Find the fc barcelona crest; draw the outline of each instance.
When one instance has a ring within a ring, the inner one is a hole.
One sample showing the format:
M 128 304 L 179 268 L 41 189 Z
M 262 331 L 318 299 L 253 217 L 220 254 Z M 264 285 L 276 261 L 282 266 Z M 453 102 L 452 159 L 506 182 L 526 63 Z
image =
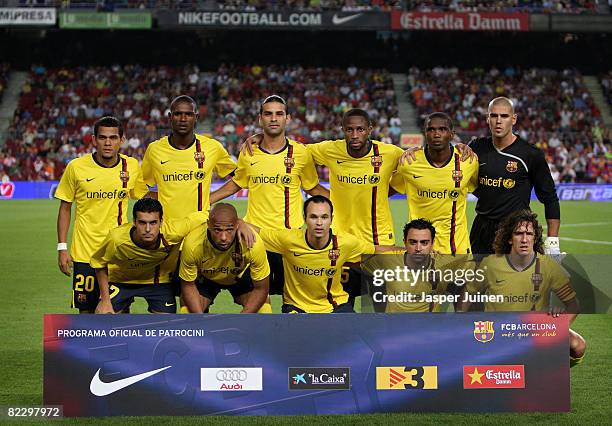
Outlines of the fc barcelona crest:
M 374 167 L 381 167 L 383 162 L 382 156 L 380 155 L 375 155 L 371 157 L 371 165 Z
M 333 250 L 329 250 L 329 252 L 328 256 L 331 261 L 336 261 L 340 256 L 340 250 L 338 249 L 331 249 Z
M 129 172 L 127 171 L 122 171 L 124 170 L 120 171 L 120 180 L 127 183 L 129 180 Z
M 295 161 L 293 158 L 289 157 L 285 157 L 284 159 L 284 163 L 285 167 L 290 169 L 294 167 L 295 165 Z
M 515 161 L 510 161 L 510 159 L 507 163 L 506 168 L 507 171 L 511 173 L 513 173 L 517 171 L 518 169 L 518 163 Z
M 493 340 L 495 332 L 494 329 L 494 321 L 474 321 L 474 329 L 473 333 L 476 340 L 482 343 L 485 343 Z
M 541 273 L 533 273 L 531 279 L 534 286 L 534 290 L 539 292 L 539 288 L 543 280 L 543 277 Z
M 453 181 L 458 182 L 459 182 L 463 179 L 463 175 L 461 170 L 453 170 L 452 175 L 452 177 Z
M 203 163 L 205 159 L 205 156 L 203 152 L 199 152 L 197 151 L 195 152 L 194 153 L 194 158 L 197 163 Z

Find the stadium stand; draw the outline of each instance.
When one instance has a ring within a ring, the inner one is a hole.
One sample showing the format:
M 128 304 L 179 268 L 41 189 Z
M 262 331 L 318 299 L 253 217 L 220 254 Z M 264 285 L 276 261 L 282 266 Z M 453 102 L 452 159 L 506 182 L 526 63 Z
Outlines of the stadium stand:
M 612 106 L 612 70 L 605 74 L 600 76 L 600 81 L 602 88 L 605 99 L 606 98 L 608 105 Z
M 586 181 L 610 182 L 609 167 L 605 154 L 610 151 L 610 132 L 602 123 L 600 112 L 583 83 L 580 73 L 574 70 L 525 69 L 509 68 L 502 70 L 496 68 L 464 70 L 438 67 L 425 70 L 414 67 L 408 73 L 408 90 L 421 121 L 432 111 L 451 111 L 459 136 L 464 140 L 487 134 L 486 114 L 488 101 L 497 96 L 507 96 L 513 99 L 519 119 L 515 129 L 522 138 L 544 149 L 555 178 L 563 182 Z
M 306 11 L 344 11 L 348 12 L 367 11 L 415 10 L 424 12 L 435 11 L 470 12 L 478 11 L 497 12 L 561 13 L 579 14 L 584 13 L 601 13 L 598 2 L 593 0 L 495 0 L 491 1 L 483 0 L 74 0 L 19 0 L 19 6 L 24 7 L 52 7 L 76 9 L 95 9 L 99 11 L 110 11 L 130 8 L 135 9 L 175 9 L 192 10 L 199 9 L 212 10 L 216 9 L 225 10 L 256 11 L 260 10 L 271 11 L 291 10 Z M 8 1 L 3 1 L 0 5 L 8 5 Z

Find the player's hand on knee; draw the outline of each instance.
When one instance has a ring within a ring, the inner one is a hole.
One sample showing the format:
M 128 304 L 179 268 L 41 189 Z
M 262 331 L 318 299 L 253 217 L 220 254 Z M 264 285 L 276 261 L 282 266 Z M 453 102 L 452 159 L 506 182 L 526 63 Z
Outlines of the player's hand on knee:
M 248 153 L 249 156 L 253 156 L 254 150 L 253 146 L 256 145 L 260 144 L 263 140 L 263 135 L 262 133 L 258 133 L 249 137 L 241 144 L 240 148 L 240 152 L 244 152 Z
M 399 161 L 399 165 L 404 165 L 402 164 L 406 163 L 409 165 L 416 160 L 416 152 L 422 149 L 421 145 L 420 147 L 415 147 L 407 148 L 401 156 L 400 155 Z
M 61 272 L 70 277 L 73 264 L 72 258 L 67 250 L 61 250 L 59 251 L 58 252 L 58 262 L 59 268 Z
M 95 313 L 98 314 L 114 314 L 114 311 L 112 305 L 110 301 L 106 301 L 100 300 L 97 306 L 96 305 Z
M 240 219 L 238 220 L 237 233 L 238 237 L 243 240 L 249 249 L 252 248 L 256 240 L 256 234 L 252 228 L 246 223 Z
M 478 159 L 477 155 L 474 152 L 468 145 L 462 143 L 458 143 L 454 146 L 461 155 L 461 161 L 465 161 L 469 159 L 470 165 L 473 161 Z
M 565 308 L 561 307 L 551 307 L 549 310 L 548 315 L 549 315 L 555 318 L 560 316 L 561 314 L 565 313 Z

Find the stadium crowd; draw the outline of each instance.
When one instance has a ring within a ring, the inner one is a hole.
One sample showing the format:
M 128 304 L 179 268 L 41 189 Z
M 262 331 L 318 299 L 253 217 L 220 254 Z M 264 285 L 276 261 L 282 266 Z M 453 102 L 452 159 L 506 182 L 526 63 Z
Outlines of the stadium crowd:
M 428 12 L 433 11 L 472 12 L 518 12 L 541 13 L 600 13 L 599 4 L 604 1 L 590 0 L 427 0 L 20 0 L 19 5 L 23 7 L 31 6 L 36 7 L 50 6 L 62 8 L 83 9 L 96 9 L 100 11 L 110 11 L 127 8 L 148 9 L 183 9 L 187 10 L 200 9 L 212 10 L 216 9 L 229 10 L 252 11 L 260 10 L 271 11 L 292 10 L 315 11 L 335 10 L 346 11 L 384 11 L 399 10 Z
M 603 125 L 601 115 L 579 73 L 574 70 L 557 71 L 544 69 L 519 69 L 510 67 L 503 70 L 495 68 L 488 70 L 481 69 L 463 70 L 439 67 L 423 70 L 415 67 L 410 69 L 408 75 L 408 90 L 421 121 L 430 113 L 436 111 L 451 111 L 456 124 L 459 136 L 465 140 L 486 134 L 487 126 L 485 119 L 488 99 L 495 96 L 508 96 L 513 99 L 519 119 L 515 129 L 522 138 L 544 150 L 554 178 L 558 182 L 592 181 L 602 183 L 611 182 L 609 159 L 605 154 L 610 154 L 610 130 Z

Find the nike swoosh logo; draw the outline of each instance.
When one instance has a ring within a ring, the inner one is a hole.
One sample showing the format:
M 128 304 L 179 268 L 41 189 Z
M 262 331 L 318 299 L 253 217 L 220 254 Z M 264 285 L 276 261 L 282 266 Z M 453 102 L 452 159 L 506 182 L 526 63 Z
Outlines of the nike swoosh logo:
M 343 17 L 339 17 L 336 13 L 332 18 L 332 23 L 335 25 L 340 25 L 355 19 L 362 15 L 362 13 L 358 13 L 358 14 L 351 15 Z
M 337 160 L 337 164 L 342 164 L 342 163 L 351 161 L 353 160 L 342 160 L 344 161 Z
M 164 161 L 160 161 L 160 162 L 162 165 L 170 161 L 171 160 L 168 160 Z
M 145 379 L 167 369 L 173 366 L 168 366 L 166 367 L 143 373 L 133 376 L 111 382 L 103 382 L 99 376 L 101 369 L 98 369 L 91 381 L 90 388 L 91 393 L 97 396 L 105 396 L 111 394 Z
M 295 257 L 296 256 L 297 257 L 309 254 L 317 254 L 315 253 L 300 253 L 302 254 L 293 253 Z
M 479 166 L 483 166 L 487 164 L 486 162 L 484 163 L 479 163 Z
M 89 182 L 95 179 L 96 178 L 87 178 L 86 181 Z
M 259 162 L 251 162 L 250 165 L 252 166 L 258 163 Z
M 416 179 L 423 177 L 424 176 L 421 176 L 413 175 L 413 178 Z
M 497 280 L 496 278 L 496 283 L 500 283 L 505 281 L 507 280 Z
M 165 305 L 166 307 L 170 307 L 175 305 L 175 303 L 168 304 L 166 301 Z

